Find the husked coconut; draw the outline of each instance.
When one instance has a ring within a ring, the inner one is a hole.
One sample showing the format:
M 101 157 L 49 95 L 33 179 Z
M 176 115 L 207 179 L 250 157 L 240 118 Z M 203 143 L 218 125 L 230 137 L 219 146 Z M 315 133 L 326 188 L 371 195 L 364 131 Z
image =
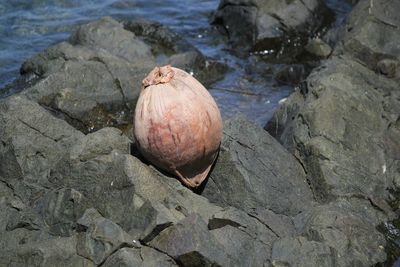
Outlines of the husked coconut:
M 142 89 L 136 106 L 134 134 L 138 149 L 146 159 L 159 168 L 177 176 L 186 186 L 194 188 L 200 185 L 207 176 L 218 153 L 222 134 L 222 119 L 216 103 L 204 86 L 189 74 L 182 70 L 168 65 L 163 67 L 157 67 L 142 81 Z

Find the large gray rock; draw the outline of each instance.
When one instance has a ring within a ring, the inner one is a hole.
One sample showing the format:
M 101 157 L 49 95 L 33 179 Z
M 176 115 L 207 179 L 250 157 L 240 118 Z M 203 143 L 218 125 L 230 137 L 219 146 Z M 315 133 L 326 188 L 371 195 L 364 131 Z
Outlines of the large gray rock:
M 314 241 L 310 241 L 303 237 L 298 237 L 294 238 L 283 238 L 278 241 L 274 243 L 274 246 L 272 250 L 272 266 L 277 267 L 281 267 L 285 266 L 296 267 L 306 266 L 315 267 L 327 267 L 342 266 L 340 265 L 336 265 L 336 258 L 335 251 L 325 244 L 321 242 Z
M 396 128 L 399 110 L 397 83 L 377 74 L 358 63 L 348 58 L 334 58 L 324 63 L 322 67 L 315 70 L 307 79 L 307 87 L 308 91 L 303 97 L 300 91 L 294 93 L 279 109 L 270 123 L 268 128 L 283 144 L 299 158 L 308 174 L 311 186 L 316 197 L 323 202 L 338 196 L 353 196 L 362 195 L 369 198 L 389 199 L 388 188 L 393 188 L 399 174 L 395 166 L 399 159 L 392 153 L 399 150 L 397 141 L 399 137 Z
M 375 228 L 383 221 L 388 220 L 389 217 L 383 212 L 374 208 L 368 200 L 355 198 L 353 199 L 340 199 L 334 202 L 314 208 L 298 216 L 294 220 L 299 233 L 302 233 L 309 240 L 320 242 L 325 246 L 329 247 L 331 251 L 334 251 L 336 256 L 335 263 L 338 266 L 370 266 L 378 262 L 384 262 L 386 259 L 386 254 L 384 248 L 386 243 L 384 236 Z
M 400 54 L 398 47 L 399 33 L 397 29 L 400 26 L 397 13 L 400 8 L 398 1 L 371 1 L 365 0 L 358 3 L 339 32 L 340 38 L 331 58 L 312 72 L 305 83 L 282 104 L 266 127 L 303 165 L 315 197 L 318 201 L 326 204 L 314 207 L 294 218 L 297 232 L 313 242 L 329 246 L 335 253 L 335 263 L 340 266 L 370 266 L 396 257 L 399 249 L 387 250 L 384 236 L 376 230 L 377 226 L 396 217 L 392 209 L 397 207 L 388 205 L 395 200 L 399 189 L 400 174 L 399 170 L 400 134 L 399 128 L 400 100 L 398 67 Z M 296 259 L 280 254 L 288 263 Z M 389 266 L 393 263 L 389 261 L 384 264 Z M 394 253 L 387 257 L 386 252 Z M 283 246 L 294 246 L 287 243 Z
M 77 245 L 76 250 L 77 254 L 92 261 L 97 265 L 101 264 L 112 254 L 122 247 L 140 247 L 140 244 L 135 240 L 118 225 L 110 220 L 103 217 L 99 214 L 97 210 L 91 208 L 85 211 L 84 215 L 77 221 L 78 227 Z
M 33 85 L 27 84 L 25 89 L 22 93 L 31 99 L 49 108 L 53 113 L 67 121 L 76 128 L 86 132 L 92 132 L 107 126 L 117 126 L 121 129 L 126 130 L 132 128 L 132 118 L 135 105 L 141 89 L 141 82 L 151 69 L 158 65 L 170 63 L 182 68 L 189 72 L 193 72 L 200 81 L 209 82 L 219 79 L 226 70 L 226 66 L 204 57 L 201 53 L 175 33 L 170 30 L 155 23 L 145 22 L 134 22 L 122 24 L 109 17 L 105 17 L 81 26 L 71 35 L 69 40 L 55 45 L 38 54 L 24 63 L 20 72 L 25 76 L 36 77 Z M 156 48 L 168 50 L 175 37 L 186 45 L 178 47 L 162 57 Z M 155 27 L 163 30 L 162 33 L 136 30 L 140 27 Z M 165 59 L 161 63 L 156 57 Z
M 177 266 L 173 259 L 168 256 L 149 247 L 142 247 L 141 249 L 131 248 L 123 248 L 119 250 L 115 253 L 109 257 L 103 266 L 108 267 L 120 266 L 123 267 L 139 266 L 144 267 L 162 267 Z
M 342 27 L 339 36 L 340 41 L 336 49 L 335 54 L 349 54 L 365 64 L 371 69 L 378 70 L 378 64 L 381 60 L 390 59 L 394 60 L 398 64 L 400 57 L 400 49 L 398 45 L 400 38 L 400 33 L 398 29 L 400 26 L 400 19 L 398 15 L 400 8 L 400 2 L 395 0 L 373 0 L 375 1 L 361 0 L 354 8 L 347 19 L 346 23 Z M 396 65 L 392 67 L 398 68 Z M 400 77 L 397 73 L 397 78 Z
M 248 212 L 259 207 L 267 208 L 279 214 L 294 215 L 300 212 L 312 203 L 312 196 L 303 170 L 294 157 L 287 152 L 280 144 L 260 127 L 241 118 L 237 118 L 227 122 L 224 126 L 224 131 L 220 154 L 202 194 L 213 202 L 223 206 L 233 206 Z
M 287 48 L 295 48 L 294 43 L 302 45 L 302 41 L 295 37 L 301 35 L 310 36 L 320 28 L 325 25 L 331 22 L 333 17 L 331 12 L 325 5 L 323 1 L 317 0 L 311 0 L 305 1 L 297 0 L 289 1 L 271 0 L 267 1 L 255 0 L 221 0 L 218 9 L 214 15 L 213 23 L 221 27 L 222 32 L 226 34 L 231 42 L 236 46 L 241 46 L 247 48 L 251 48 L 256 51 L 272 50 L 273 54 L 286 53 Z
M 230 259 L 221 246 L 208 230 L 207 225 L 201 218 L 201 217 L 195 214 L 189 216 L 175 225 L 168 228 L 161 232 L 154 240 L 150 242 L 150 245 L 158 250 L 165 252 L 176 260 L 181 266 L 230 266 L 233 264 Z

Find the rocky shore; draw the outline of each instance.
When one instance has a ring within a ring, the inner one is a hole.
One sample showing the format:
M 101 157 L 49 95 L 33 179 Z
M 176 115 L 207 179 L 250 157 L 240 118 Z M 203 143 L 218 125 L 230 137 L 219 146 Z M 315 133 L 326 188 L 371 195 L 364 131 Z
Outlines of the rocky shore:
M 389 242 L 389 233 L 380 230 L 398 218 L 400 183 L 400 18 L 400 1 L 390 0 L 360 0 L 340 28 L 333 28 L 316 39 L 312 39 L 322 24 L 321 17 L 329 18 L 330 11 L 322 1 L 270 1 L 270 6 L 261 1 L 222 1 L 214 16 L 214 23 L 225 29 L 229 40 L 234 46 L 252 50 L 276 49 L 263 46 L 273 42 L 276 47 L 292 47 L 281 52 L 287 57 L 294 51 L 303 58 L 310 58 L 319 65 L 280 106 L 264 130 L 240 115 L 225 122 L 220 154 L 206 182 L 194 192 L 181 185 L 177 179 L 161 172 L 142 159 L 135 149 L 132 136 L 132 117 L 142 78 L 155 66 L 169 63 L 193 73 L 205 86 L 221 78 L 228 69 L 225 65 L 204 56 L 181 36 L 160 24 L 141 20 L 117 22 L 109 16 L 80 26 L 67 41 L 55 45 L 27 60 L 21 68 L 21 78 L 13 85 L 18 92 L 0 100 L 0 266 L 311 266 L 391 266 L 399 255 L 400 249 Z M 246 44 L 237 41 L 244 29 L 231 24 L 238 15 L 250 30 Z M 286 43 L 294 34 L 307 42 L 299 48 Z M 294 10 L 299 11 L 296 17 L 289 16 Z

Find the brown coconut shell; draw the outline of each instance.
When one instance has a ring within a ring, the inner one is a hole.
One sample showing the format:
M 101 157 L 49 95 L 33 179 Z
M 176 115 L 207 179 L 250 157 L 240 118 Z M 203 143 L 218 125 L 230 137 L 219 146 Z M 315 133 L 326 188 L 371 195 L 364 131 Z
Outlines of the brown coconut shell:
M 158 167 L 167 172 L 177 176 L 187 186 L 193 188 L 198 186 L 205 180 L 218 153 L 222 134 L 222 119 L 216 103 L 204 86 L 189 74 L 182 70 L 168 65 L 163 67 L 155 67 L 143 81 L 143 87 L 136 105 L 134 134 L 138 148 L 145 158 Z

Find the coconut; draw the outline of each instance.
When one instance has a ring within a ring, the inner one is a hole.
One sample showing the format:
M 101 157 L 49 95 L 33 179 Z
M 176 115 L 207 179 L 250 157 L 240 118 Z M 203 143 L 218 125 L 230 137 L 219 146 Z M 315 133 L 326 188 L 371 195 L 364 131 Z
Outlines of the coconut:
M 186 186 L 194 188 L 200 185 L 206 178 L 218 154 L 222 133 L 222 121 L 219 109 L 213 98 L 202 84 L 185 71 L 168 65 L 163 67 L 157 67 L 142 81 L 142 89 L 136 105 L 134 135 L 138 149 L 147 160 L 161 169 L 178 177 Z

